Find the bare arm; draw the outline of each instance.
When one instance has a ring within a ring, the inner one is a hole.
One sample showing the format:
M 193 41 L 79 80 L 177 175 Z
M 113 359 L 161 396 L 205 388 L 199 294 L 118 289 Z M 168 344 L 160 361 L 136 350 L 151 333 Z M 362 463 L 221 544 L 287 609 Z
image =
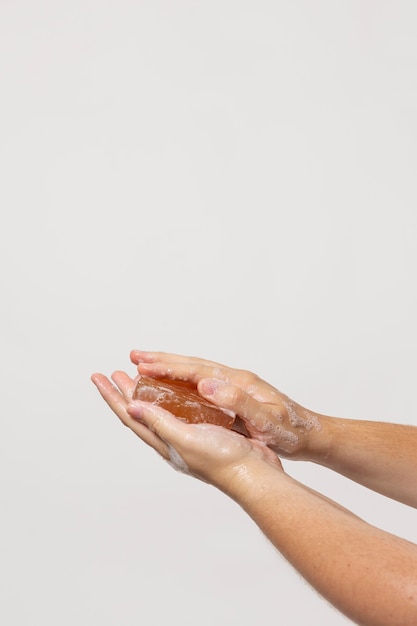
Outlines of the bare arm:
M 410 626 L 417 623 L 417 546 L 374 527 L 282 473 L 265 466 L 257 465 L 233 487 L 232 496 L 241 505 L 274 545 L 305 579 L 324 597 L 344 614 L 358 624 L 369 626 Z M 262 492 L 256 487 L 259 483 L 263 485 Z
M 417 508 L 417 427 L 387 423 L 344 419 L 322 415 L 298 404 L 251 372 L 231 368 L 207 360 L 164 353 L 132 351 L 131 357 L 141 373 L 193 381 L 201 394 L 215 404 L 234 411 L 241 417 L 250 436 L 265 444 L 281 456 L 292 459 L 308 460 L 332 469 L 378 492 Z
M 97 374 L 92 377 L 104 399 L 125 425 L 180 471 L 184 471 L 216 486 L 242 506 L 281 553 L 319 593 L 353 621 L 364 626 L 414 626 L 417 622 L 417 547 L 413 544 L 375 528 L 323 496 L 305 487 L 285 474 L 277 456 L 264 444 L 219 427 L 206 424 L 192 425 L 183 423 L 159 407 L 140 402 L 132 403 L 130 399 L 134 382 L 124 373 L 118 372 L 113 375 L 117 388 L 103 375 Z
M 352 420 L 323 416 L 319 416 L 323 431 L 322 442 L 318 441 L 318 437 L 312 439 L 309 446 L 309 460 L 327 467 L 373 490 L 411 506 L 417 507 L 417 427 L 413 426 L 360 420 Z

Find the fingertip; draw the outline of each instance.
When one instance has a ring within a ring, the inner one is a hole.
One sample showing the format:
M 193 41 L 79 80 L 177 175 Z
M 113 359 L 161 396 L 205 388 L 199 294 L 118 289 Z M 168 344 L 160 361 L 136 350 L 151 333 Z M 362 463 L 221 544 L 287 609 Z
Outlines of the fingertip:
M 152 353 L 149 352 L 136 349 L 133 349 L 130 353 L 130 358 L 133 363 L 137 365 L 142 362 L 144 361 L 148 361 L 152 359 Z
M 137 365 L 139 361 L 139 352 L 137 349 L 133 349 L 130 353 L 130 358 L 131 362 Z
M 116 379 L 121 376 L 126 375 L 126 373 L 121 370 L 115 370 L 113 373 L 112 371 L 111 378 L 114 382 L 115 380 Z
M 136 402 L 132 402 L 128 404 L 126 409 L 129 415 L 134 418 L 136 419 L 140 419 L 142 417 L 143 413 L 143 406 L 140 404 Z

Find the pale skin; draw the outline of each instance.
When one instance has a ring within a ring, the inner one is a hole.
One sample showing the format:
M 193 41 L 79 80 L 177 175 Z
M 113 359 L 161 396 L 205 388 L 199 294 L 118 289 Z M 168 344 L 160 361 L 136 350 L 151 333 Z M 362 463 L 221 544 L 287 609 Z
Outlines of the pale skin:
M 92 379 L 106 402 L 125 425 L 175 467 L 215 486 L 235 500 L 252 518 L 277 549 L 317 591 L 344 614 L 358 624 L 369 626 L 415 626 L 417 622 L 417 546 L 405 540 L 370 525 L 334 502 L 296 481 L 283 471 L 279 456 L 316 462 L 347 476 L 374 490 L 412 506 L 417 507 L 417 427 L 328 417 L 304 408 L 252 373 L 198 358 L 157 352 L 135 351 L 130 356 L 140 375 L 185 380 L 196 384 L 201 395 L 215 404 L 235 412 L 245 427 L 247 436 L 208 424 L 193 425 L 185 423 L 159 407 L 131 399 L 135 381 L 124 372 L 114 372 L 111 381 L 102 374 L 94 374 Z

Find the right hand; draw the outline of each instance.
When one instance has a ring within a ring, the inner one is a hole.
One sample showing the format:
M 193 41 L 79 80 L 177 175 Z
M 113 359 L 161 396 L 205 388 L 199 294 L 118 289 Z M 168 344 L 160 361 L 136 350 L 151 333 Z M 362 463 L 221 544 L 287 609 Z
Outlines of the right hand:
M 235 412 L 242 421 L 250 437 L 266 445 L 281 456 L 296 458 L 308 458 L 308 449 L 311 437 L 321 429 L 319 415 L 306 409 L 249 371 L 231 368 L 208 360 L 160 352 L 146 352 L 134 350 L 130 354 L 132 362 L 136 364 L 140 374 L 155 377 L 188 381 L 196 384 L 200 395 L 216 405 Z

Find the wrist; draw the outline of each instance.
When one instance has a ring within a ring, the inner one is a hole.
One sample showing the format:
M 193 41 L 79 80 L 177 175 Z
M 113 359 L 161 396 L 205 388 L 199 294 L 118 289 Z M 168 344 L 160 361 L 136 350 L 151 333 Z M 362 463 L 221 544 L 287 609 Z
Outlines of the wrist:
M 264 459 L 258 458 L 252 458 L 248 460 L 230 468 L 227 474 L 222 480 L 222 484 L 218 485 L 220 489 L 244 508 L 245 502 L 262 499 L 264 494 L 270 494 L 272 489 L 276 488 L 278 481 L 288 481 L 289 477 L 284 472 L 281 467 L 273 465 Z
M 328 447 L 328 418 L 325 416 L 310 410 L 290 399 L 284 396 L 282 403 L 282 422 L 277 426 L 276 440 L 271 442 L 269 445 L 278 455 L 296 460 L 312 460 L 316 455 L 320 456 L 325 453 Z
M 310 461 L 319 463 L 327 459 L 333 446 L 333 442 L 335 435 L 335 431 L 334 418 L 316 413 L 313 414 L 317 421 L 316 422 L 317 426 L 306 433 L 305 442 L 304 446 L 297 458 L 300 460 Z

